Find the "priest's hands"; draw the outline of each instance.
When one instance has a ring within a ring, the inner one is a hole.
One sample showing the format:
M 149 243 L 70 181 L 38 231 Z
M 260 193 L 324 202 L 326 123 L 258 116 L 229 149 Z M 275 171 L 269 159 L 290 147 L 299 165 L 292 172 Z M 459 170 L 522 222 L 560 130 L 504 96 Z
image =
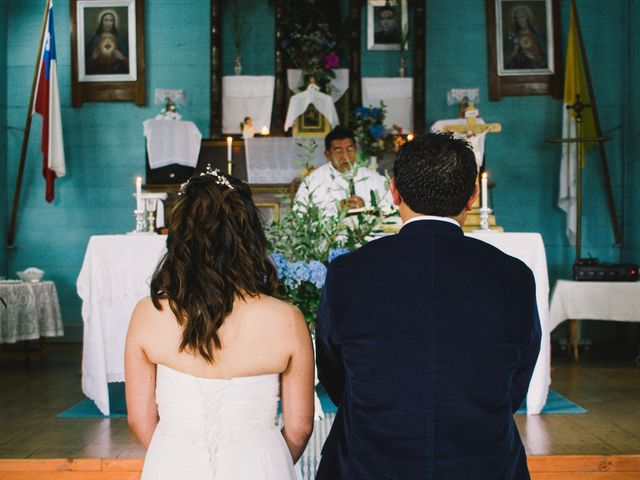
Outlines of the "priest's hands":
M 353 195 L 347 199 L 343 200 L 340 201 L 340 208 L 345 208 L 345 204 L 349 209 L 362 208 L 365 206 L 364 200 L 360 197 L 356 195 Z

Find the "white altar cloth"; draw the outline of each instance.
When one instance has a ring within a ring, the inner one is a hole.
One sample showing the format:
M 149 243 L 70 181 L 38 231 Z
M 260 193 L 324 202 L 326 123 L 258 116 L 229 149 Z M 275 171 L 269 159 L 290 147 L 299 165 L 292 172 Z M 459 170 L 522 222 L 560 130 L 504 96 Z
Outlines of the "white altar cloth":
M 82 371 L 82 392 L 93 401 L 104 415 L 110 414 L 108 390 L 108 382 L 124 382 L 124 349 L 126 334 L 133 309 L 139 300 L 148 295 L 150 278 L 165 248 L 166 236 L 156 235 L 120 235 L 92 236 L 89 241 L 77 283 L 77 291 L 82 301 L 82 316 L 84 325 Z
M 382 100 L 386 107 L 387 113 L 384 124 L 390 127 L 395 124 L 401 127 L 406 131 L 413 131 L 413 79 L 400 77 L 382 77 L 378 78 L 362 78 L 362 103 L 364 107 L 378 107 Z
M 296 138 L 292 137 L 261 137 L 244 139 L 247 173 L 247 179 L 250 184 L 269 184 L 288 183 L 302 174 L 302 160 L 306 154 L 305 146 L 311 146 L 315 141 L 316 147 L 311 163 L 318 167 L 326 163 L 327 159 L 324 155 L 324 138 L 319 137 Z
M 558 280 L 552 294 L 550 308 L 550 332 L 565 320 L 572 319 L 577 320 L 581 319 L 640 322 L 640 282 L 594 282 L 563 280 Z
M 246 116 L 251 116 L 253 125 L 257 132 L 265 125 L 271 131 L 271 120 L 275 81 L 275 76 L 223 76 L 222 122 L 222 133 L 241 133 L 240 124 Z
M 465 235 L 485 241 L 506 253 L 523 261 L 533 272 L 536 283 L 536 298 L 542 333 L 540 353 L 529 386 L 527 397 L 527 414 L 539 414 L 545 405 L 550 384 L 550 333 L 552 329 L 549 318 L 549 286 L 546 255 L 542 236 L 538 233 L 473 232 Z
M 77 290 L 82 302 L 82 314 L 84 325 L 82 376 L 82 389 L 84 394 L 95 402 L 103 414 L 109 415 L 108 382 L 124 382 L 124 344 L 131 315 L 137 302 L 149 294 L 149 281 L 158 261 L 165 250 L 166 235 L 108 235 L 91 237 L 77 282 Z M 521 260 L 531 268 L 536 280 L 537 300 L 542 330 L 542 341 L 541 350 L 528 391 L 527 400 L 527 410 L 529 414 L 539 414 L 545 403 L 550 382 L 550 334 L 548 299 L 549 290 L 546 257 L 542 237 L 536 233 L 485 233 L 479 232 L 466 234 L 484 241 Z

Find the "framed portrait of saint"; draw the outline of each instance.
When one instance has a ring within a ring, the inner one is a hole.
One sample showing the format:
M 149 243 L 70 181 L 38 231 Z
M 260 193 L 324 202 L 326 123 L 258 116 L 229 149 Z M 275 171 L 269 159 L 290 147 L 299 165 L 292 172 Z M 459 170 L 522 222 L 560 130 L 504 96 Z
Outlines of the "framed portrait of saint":
M 144 91 L 143 0 L 71 0 L 72 64 L 73 75 L 72 88 L 73 105 L 78 106 L 84 101 L 133 100 L 140 104 L 137 92 L 141 87 Z
M 408 32 L 408 13 L 407 0 L 368 0 L 367 7 L 367 46 L 368 50 L 402 50 L 403 39 L 406 44 L 406 39 Z
M 561 79 L 560 53 L 559 0 L 486 0 L 490 98 L 495 101 L 504 95 L 559 94 L 559 87 Z

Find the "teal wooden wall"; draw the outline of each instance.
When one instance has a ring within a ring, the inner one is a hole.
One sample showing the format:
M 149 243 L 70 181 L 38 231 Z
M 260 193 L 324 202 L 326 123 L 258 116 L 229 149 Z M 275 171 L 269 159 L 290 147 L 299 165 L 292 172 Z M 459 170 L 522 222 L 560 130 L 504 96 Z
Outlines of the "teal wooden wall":
M 640 140 L 637 133 L 640 122 L 640 112 L 637 108 L 640 104 L 640 93 L 637 88 L 640 83 L 640 53 L 637 48 L 629 47 L 630 56 L 628 64 L 629 72 L 629 80 L 627 84 L 626 111 L 626 123 L 629 134 L 628 139 L 627 170 L 625 178 L 626 196 L 625 224 L 627 228 L 625 232 L 625 244 L 623 255 L 624 260 L 640 264 L 640 187 Z M 636 20 L 632 23 L 637 27 L 640 16 L 640 2 L 631 0 L 627 17 Z M 640 44 L 640 31 L 636 28 L 631 28 L 629 36 L 629 46 L 635 46 Z
M 70 49 L 68 0 L 55 1 L 58 61 L 68 175 L 56 182 L 56 200 L 50 205 L 44 201 L 44 183 L 40 173 L 39 137 L 40 119 L 34 119 L 19 219 L 16 251 L 0 252 L 0 270 L 4 261 L 9 275 L 31 265 L 41 267 L 58 286 L 65 324 L 81 324 L 80 309 L 75 283 L 90 235 L 126 232 L 132 229 L 134 177 L 144 172 L 144 145 L 141 122 L 157 113 L 160 107 L 153 104 L 153 88 L 185 88 L 189 102 L 180 111 L 207 136 L 209 119 L 209 0 L 149 0 L 145 2 L 147 106 L 139 108 L 132 103 L 88 103 L 77 109 L 70 107 Z M 543 139 L 561 136 L 562 102 L 547 96 L 504 97 L 500 102 L 488 102 L 486 28 L 484 4 L 481 0 L 427 1 L 427 56 L 426 123 L 456 116 L 456 108 L 446 106 L 446 92 L 453 87 L 479 87 L 481 91 L 480 113 L 487 120 L 503 123 L 503 133 L 490 135 L 486 147 L 488 169 L 497 186 L 490 195 L 498 223 L 508 231 L 540 231 L 545 239 L 551 279 L 569 276 L 574 252 L 565 237 L 565 215 L 556 207 L 560 148 L 545 144 Z M 600 0 L 581 0 L 578 5 L 603 129 L 615 137 L 607 146 L 616 199 L 631 255 L 639 253 L 640 229 L 635 213 L 640 205 L 640 197 L 633 189 L 640 176 L 635 156 L 640 152 L 639 144 L 626 136 L 628 125 L 633 125 L 638 115 L 629 101 L 638 97 L 627 85 L 637 84 L 639 59 L 631 47 L 638 34 L 629 38 L 629 22 L 638 25 L 638 11 L 629 16 L 628 8 L 639 9 L 633 0 L 611 0 L 606 7 L 607 23 L 602 23 L 603 7 Z M 6 91 L 0 72 L 0 101 L 5 103 L 0 119 L 6 114 L 8 128 L 2 129 L 7 152 L 7 176 L 0 179 L 0 192 L 13 191 L 21 140 L 36 52 L 43 5 L 41 0 L 6 2 L 6 29 L 0 20 L 0 37 L 8 40 L 0 51 L 0 63 L 6 56 Z M 584 252 L 615 262 L 621 252 L 613 244 L 604 198 L 598 161 L 591 153 L 585 175 Z M 253 0 L 246 17 L 251 30 L 241 53 L 244 74 L 271 74 L 273 70 L 273 13 L 265 0 Z M 397 75 L 398 53 L 362 52 L 363 75 L 390 76 Z M 229 74 L 233 68 L 233 46 L 224 49 L 224 71 Z M 0 232 L 5 239 L 9 205 L 0 212 Z M 568 24 L 568 2 L 562 2 L 563 39 Z M 225 42 L 230 37 L 228 29 L 224 33 Z
M 6 144 L 7 140 L 6 117 L 6 86 L 7 76 L 6 72 L 7 40 L 7 17 L 6 13 L 7 9 L 6 0 L 0 0 L 0 205 L 7 205 L 7 184 L 6 180 L 7 172 L 7 151 Z M 0 235 L 2 235 L 0 242 L 0 276 L 5 276 L 7 273 L 7 257 L 4 245 L 6 239 L 7 219 L 9 208 L 0 208 Z

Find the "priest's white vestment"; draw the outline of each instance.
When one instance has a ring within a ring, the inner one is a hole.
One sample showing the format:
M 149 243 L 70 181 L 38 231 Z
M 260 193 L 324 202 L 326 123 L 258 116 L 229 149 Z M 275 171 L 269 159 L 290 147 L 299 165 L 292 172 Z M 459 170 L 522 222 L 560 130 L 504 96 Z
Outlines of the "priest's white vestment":
M 337 214 L 339 202 L 350 197 L 348 179 L 351 173 L 342 174 L 335 169 L 331 163 L 327 163 L 314 171 L 303 180 L 296 194 L 295 201 L 297 205 L 306 205 L 310 200 L 331 215 Z M 371 207 L 371 191 L 375 192 L 376 198 L 379 206 L 392 206 L 392 201 L 386 178 L 375 171 L 365 167 L 357 168 L 353 178 L 353 182 L 355 189 L 355 194 L 363 199 L 366 207 Z

